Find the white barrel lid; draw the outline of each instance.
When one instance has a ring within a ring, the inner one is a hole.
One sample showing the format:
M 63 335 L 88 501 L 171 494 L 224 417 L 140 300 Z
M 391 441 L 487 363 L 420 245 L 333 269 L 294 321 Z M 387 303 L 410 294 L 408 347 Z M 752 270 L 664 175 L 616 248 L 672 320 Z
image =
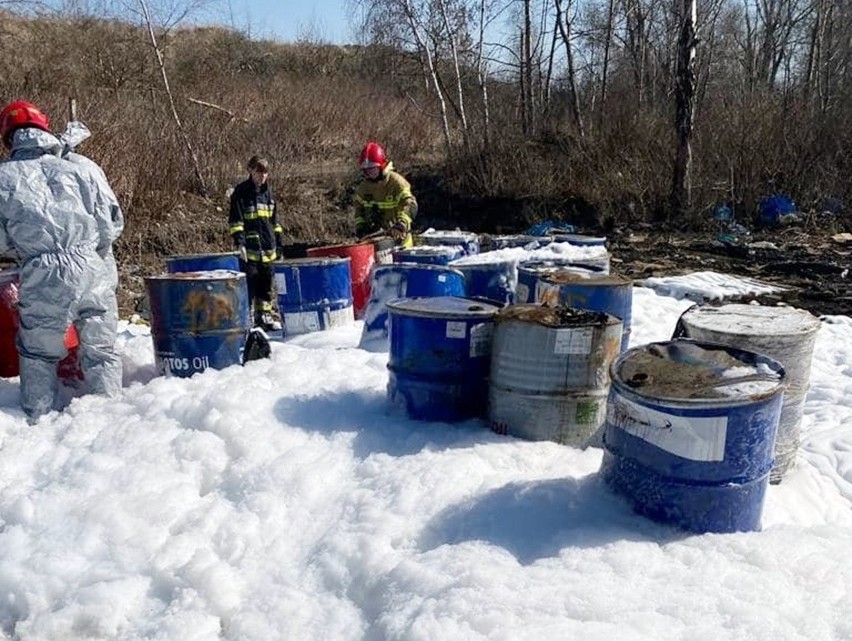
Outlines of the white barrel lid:
M 793 307 L 783 306 L 768 306 L 745 304 L 728 304 L 720 306 L 702 305 L 691 308 L 683 314 L 683 321 L 688 327 L 726 334 L 770 336 L 789 336 L 806 335 L 817 331 L 821 325 L 819 319 L 807 311 Z

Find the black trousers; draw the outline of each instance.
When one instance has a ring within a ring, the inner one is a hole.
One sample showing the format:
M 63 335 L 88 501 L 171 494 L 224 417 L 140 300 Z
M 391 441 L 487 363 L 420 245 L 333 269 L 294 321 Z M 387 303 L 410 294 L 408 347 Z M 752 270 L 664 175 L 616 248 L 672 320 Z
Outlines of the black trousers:
M 247 285 L 249 298 L 250 303 L 253 307 L 255 314 L 269 310 L 272 303 L 272 297 L 273 269 L 271 263 L 263 263 L 250 261 L 246 262 L 240 261 L 242 271 L 246 274 Z

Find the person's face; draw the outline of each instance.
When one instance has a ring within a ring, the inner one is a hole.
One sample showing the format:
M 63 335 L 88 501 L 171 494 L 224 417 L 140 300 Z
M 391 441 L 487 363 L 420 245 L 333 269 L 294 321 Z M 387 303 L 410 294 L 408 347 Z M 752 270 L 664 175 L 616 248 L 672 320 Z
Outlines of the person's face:
M 381 173 L 381 169 L 377 166 L 368 167 L 363 169 L 363 172 L 366 178 L 370 180 L 377 180 Z
M 257 167 L 250 170 L 250 175 L 255 185 L 260 186 L 266 183 L 269 173 L 268 168 L 264 167 Z

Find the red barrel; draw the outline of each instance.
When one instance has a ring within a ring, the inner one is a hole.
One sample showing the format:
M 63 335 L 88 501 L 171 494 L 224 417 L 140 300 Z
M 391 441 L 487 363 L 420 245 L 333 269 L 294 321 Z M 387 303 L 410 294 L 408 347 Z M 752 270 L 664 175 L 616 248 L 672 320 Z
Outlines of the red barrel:
M 371 271 L 376 261 L 374 245 L 370 242 L 356 244 L 327 246 L 307 249 L 308 257 L 325 256 L 350 257 L 350 267 L 354 313 L 356 318 L 362 318 L 365 309 L 370 297 L 371 279 Z
M 0 377 L 14 377 L 19 375 L 19 356 L 16 345 L 16 338 L 19 325 L 18 307 L 18 273 L 15 269 L 0 272 Z M 64 341 L 68 354 L 58 365 L 58 374 L 61 379 L 68 382 L 83 379 L 83 374 L 78 363 L 78 351 L 79 339 L 73 324 L 67 331 Z

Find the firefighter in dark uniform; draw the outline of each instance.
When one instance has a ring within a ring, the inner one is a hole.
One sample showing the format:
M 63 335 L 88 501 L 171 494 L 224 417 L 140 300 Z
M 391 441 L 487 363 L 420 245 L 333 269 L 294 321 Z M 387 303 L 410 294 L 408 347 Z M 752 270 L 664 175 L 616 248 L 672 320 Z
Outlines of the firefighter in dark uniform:
M 249 178 L 235 187 L 230 199 L 229 228 L 236 250 L 240 253 L 241 269 L 245 271 L 250 301 L 254 310 L 254 325 L 268 331 L 281 330 L 281 324 L 273 315 L 272 289 L 273 275 L 272 263 L 282 251 L 282 227 L 278 220 L 276 203 L 268 183 L 269 163 L 263 158 L 254 155 L 248 162 Z

